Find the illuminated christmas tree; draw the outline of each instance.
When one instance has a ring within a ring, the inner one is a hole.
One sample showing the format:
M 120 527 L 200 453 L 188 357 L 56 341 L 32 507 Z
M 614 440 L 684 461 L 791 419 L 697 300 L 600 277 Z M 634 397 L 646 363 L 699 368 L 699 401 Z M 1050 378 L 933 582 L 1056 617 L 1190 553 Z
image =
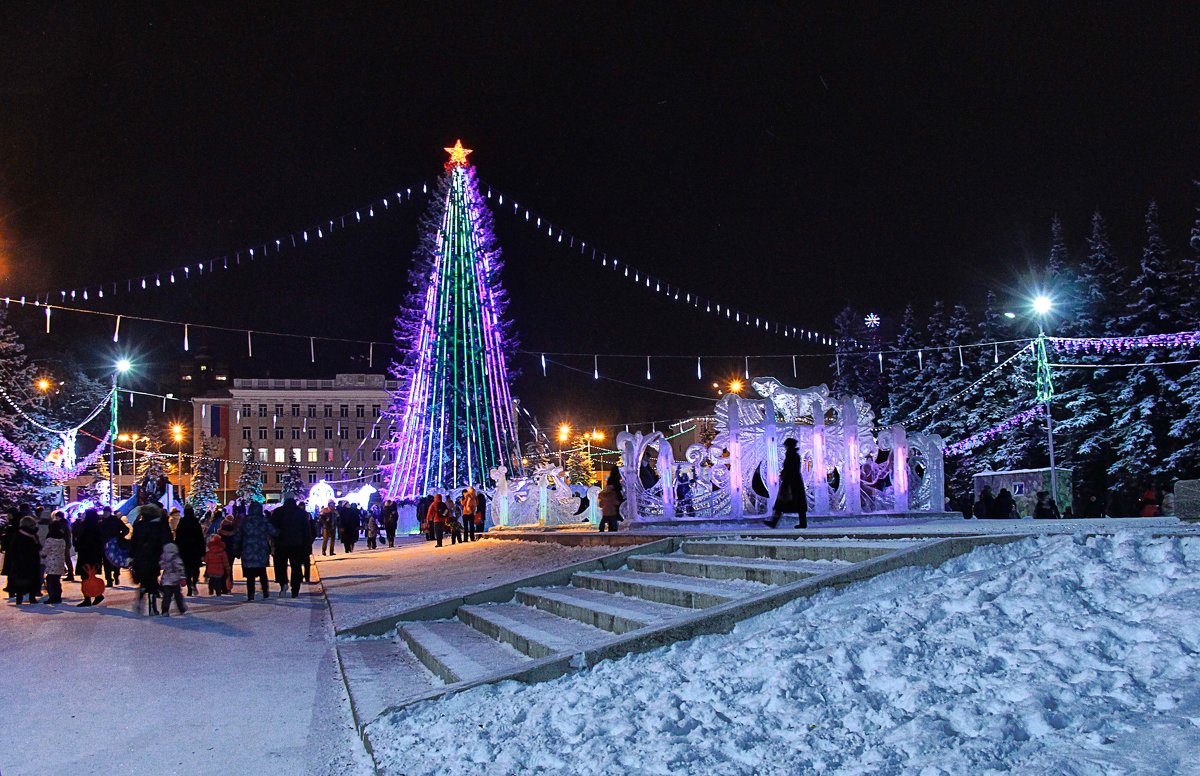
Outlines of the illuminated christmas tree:
M 502 464 L 515 471 L 519 456 L 508 360 L 515 344 L 505 317 L 506 298 L 499 282 L 500 254 L 492 229 L 492 217 L 479 190 L 475 171 L 466 158 L 471 151 L 457 141 L 433 191 L 433 201 L 422 222 L 422 237 L 409 278 L 411 289 L 396 320 L 395 335 L 398 358 L 390 370 L 401 386 L 388 413 L 394 425 L 388 497 L 418 497 L 433 488 L 487 483 L 490 469 Z

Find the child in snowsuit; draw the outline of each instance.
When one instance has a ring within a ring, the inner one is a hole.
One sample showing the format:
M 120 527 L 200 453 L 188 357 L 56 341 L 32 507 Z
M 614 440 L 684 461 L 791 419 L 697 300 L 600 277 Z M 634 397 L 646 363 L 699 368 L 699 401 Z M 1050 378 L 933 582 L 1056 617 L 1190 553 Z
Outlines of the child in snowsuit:
M 204 559 L 206 568 L 205 572 L 209 587 L 209 594 L 220 596 L 227 591 L 227 579 L 230 569 L 224 541 L 219 535 L 213 535 L 208 542 L 208 547 Z
M 186 578 L 186 571 L 176 544 L 171 542 L 163 546 L 159 564 L 162 571 L 160 586 L 162 597 L 162 616 L 168 617 L 172 600 L 176 602 L 179 613 L 183 614 L 187 611 L 181 592 L 181 586 Z
M 49 526 L 47 535 L 42 545 L 40 554 L 41 563 L 44 568 L 46 589 L 48 596 L 44 603 L 51 604 L 62 603 L 62 576 L 67 572 L 66 557 L 66 526 L 64 520 L 52 520 Z

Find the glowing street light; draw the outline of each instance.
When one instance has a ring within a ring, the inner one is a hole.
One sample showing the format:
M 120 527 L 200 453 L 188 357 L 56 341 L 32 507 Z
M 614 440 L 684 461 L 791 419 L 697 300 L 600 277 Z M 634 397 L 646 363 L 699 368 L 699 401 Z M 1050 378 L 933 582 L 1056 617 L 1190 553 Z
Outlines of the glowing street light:
M 565 443 L 569 440 L 571 429 L 570 425 L 566 423 L 562 423 L 559 427 L 558 432 L 558 440 L 560 444 Z
M 177 423 L 172 425 L 171 429 L 173 439 L 177 446 L 177 456 L 178 496 L 177 501 L 183 501 L 184 488 L 184 483 L 182 461 L 182 453 L 184 437 L 184 429 L 181 424 Z
M 122 358 L 115 363 L 116 371 L 122 374 L 129 372 L 132 367 L 132 364 L 130 360 L 126 358 Z
M 36 384 L 37 389 L 43 392 L 47 391 L 51 388 L 52 384 L 50 380 L 43 377 L 38 380 Z
M 742 390 L 743 386 L 743 382 L 738 379 L 734 379 L 730 381 L 728 388 L 731 393 L 738 393 Z
M 1032 301 L 1032 306 L 1035 313 L 1040 316 L 1044 316 L 1050 312 L 1053 306 L 1051 298 L 1045 295 L 1039 295 Z

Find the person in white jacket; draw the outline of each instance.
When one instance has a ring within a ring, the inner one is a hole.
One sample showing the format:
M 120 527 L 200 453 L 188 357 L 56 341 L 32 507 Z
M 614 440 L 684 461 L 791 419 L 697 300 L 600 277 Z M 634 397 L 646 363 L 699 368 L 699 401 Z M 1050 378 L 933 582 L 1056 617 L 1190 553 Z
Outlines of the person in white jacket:
M 46 537 L 42 544 L 41 551 L 41 561 L 45 577 L 45 583 L 48 596 L 44 603 L 49 604 L 57 604 L 62 602 L 62 577 L 67 571 L 66 557 L 67 547 L 65 521 L 52 521 L 48 528 Z

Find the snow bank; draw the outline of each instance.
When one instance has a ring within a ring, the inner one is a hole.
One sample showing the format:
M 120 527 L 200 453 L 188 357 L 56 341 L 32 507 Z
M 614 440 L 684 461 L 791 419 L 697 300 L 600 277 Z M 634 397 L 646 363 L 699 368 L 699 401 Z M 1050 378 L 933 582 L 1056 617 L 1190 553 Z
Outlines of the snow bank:
M 384 773 L 762 774 L 767 773 L 1198 773 L 1194 755 L 1200 746 L 1200 539 L 1119 535 L 1108 538 L 1043 537 L 980 550 L 933 569 L 904 569 L 746 621 L 732 632 L 613 661 L 550 683 L 526 686 L 511 681 L 419 705 L 374 723 L 369 733 Z

